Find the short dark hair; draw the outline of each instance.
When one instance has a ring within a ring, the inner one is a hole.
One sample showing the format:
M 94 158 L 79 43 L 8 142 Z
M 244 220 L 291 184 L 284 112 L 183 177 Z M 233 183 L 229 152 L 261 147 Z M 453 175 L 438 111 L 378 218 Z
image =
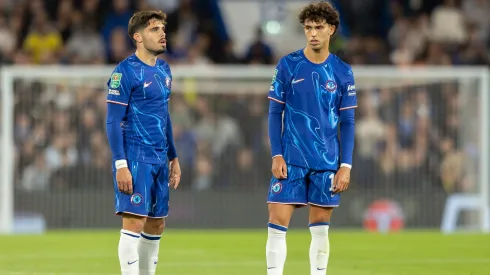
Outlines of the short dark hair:
M 164 22 L 162 24 L 166 24 L 167 15 L 164 12 L 160 11 L 141 11 L 137 12 L 130 18 L 128 26 L 128 34 L 132 41 L 136 44 L 136 42 L 133 37 L 135 33 L 139 31 L 140 29 L 145 28 L 149 25 L 151 20 L 153 19 Z
M 308 20 L 315 22 L 319 22 L 326 21 L 327 24 L 335 26 L 335 30 L 334 35 L 340 23 L 339 13 L 333 6 L 330 2 L 324 1 L 318 1 L 316 2 L 312 2 L 303 8 L 299 14 L 298 18 L 301 24 Z

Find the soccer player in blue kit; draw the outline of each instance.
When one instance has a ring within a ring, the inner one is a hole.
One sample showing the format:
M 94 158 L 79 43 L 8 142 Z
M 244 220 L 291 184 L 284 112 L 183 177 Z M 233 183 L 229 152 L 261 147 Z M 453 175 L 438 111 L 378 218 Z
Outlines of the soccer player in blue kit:
M 166 14 L 159 11 L 143 11 L 134 14 L 128 23 L 128 33 L 136 46 L 136 52 L 117 65 L 108 82 L 107 111 L 107 134 L 113 157 L 113 172 L 115 195 L 115 212 L 123 217 L 118 250 L 121 271 L 123 275 L 154 275 L 158 261 L 159 244 L 165 225 L 165 219 L 169 210 L 169 187 L 177 188 L 180 181 L 181 171 L 173 141 L 171 120 L 169 116 L 168 105 L 170 98 L 172 77 L 169 65 L 156 57 L 166 51 L 165 26 Z
M 303 26 L 307 41 L 307 46 L 280 59 L 274 73 L 269 93 L 270 104 L 269 111 L 269 132 L 272 155 L 272 176 L 268 196 L 269 221 L 266 249 L 267 275 L 282 275 L 287 253 L 286 234 L 293 211 L 297 207 L 309 205 L 309 227 L 311 234 L 311 241 L 309 253 L 311 275 L 326 275 L 330 248 L 329 247 L 328 231 L 333 208 L 338 207 L 340 202 L 340 193 L 346 190 L 349 184 L 354 144 L 354 109 L 357 105 L 354 77 L 351 67 L 329 51 L 329 43 L 339 24 L 339 14 L 330 3 L 322 1 L 311 3 L 304 7 L 299 15 L 299 21 Z M 340 139 L 337 135 L 340 126 Z

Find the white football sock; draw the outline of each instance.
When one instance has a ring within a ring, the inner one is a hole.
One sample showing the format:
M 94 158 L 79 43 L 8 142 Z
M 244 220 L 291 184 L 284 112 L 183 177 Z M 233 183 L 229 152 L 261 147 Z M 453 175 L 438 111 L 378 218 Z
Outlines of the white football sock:
M 310 224 L 310 230 L 312 238 L 311 241 L 309 254 L 310 260 L 311 275 L 326 275 L 329 255 L 330 250 L 328 237 L 329 223 L 327 222 L 318 223 Z
M 287 254 L 286 236 L 287 228 L 286 227 L 270 223 L 268 225 L 268 237 L 266 247 L 267 271 L 267 275 L 282 275 Z
M 156 271 L 156 267 L 158 262 L 159 244 L 160 243 L 161 235 L 153 235 L 142 232 L 141 237 L 139 241 L 139 249 L 138 247 L 140 263 L 139 264 L 139 271 L 140 271 L 139 275 L 154 275 Z
M 122 229 L 121 232 L 119 244 L 118 251 L 122 275 L 139 275 L 139 263 L 138 246 L 140 235 L 141 234 Z

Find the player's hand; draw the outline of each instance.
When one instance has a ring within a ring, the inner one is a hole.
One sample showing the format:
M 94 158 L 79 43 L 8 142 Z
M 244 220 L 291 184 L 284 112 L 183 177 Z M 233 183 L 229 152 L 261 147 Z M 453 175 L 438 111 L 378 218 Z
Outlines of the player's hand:
M 347 190 L 350 182 L 350 175 L 351 169 L 347 167 L 340 167 L 336 174 L 334 178 L 334 186 L 333 193 L 339 193 L 343 192 Z
M 277 156 L 273 158 L 272 163 L 272 172 L 275 178 L 280 179 L 286 179 L 287 177 L 287 166 L 285 161 L 283 157 L 281 156 Z
M 126 194 L 132 194 L 133 192 L 132 176 L 128 168 L 124 167 L 122 168 L 117 169 L 116 175 L 116 179 L 118 186 L 119 191 Z
M 171 161 L 170 162 L 169 184 L 169 186 L 174 188 L 176 190 L 179 185 L 181 177 L 181 171 L 179 162 L 177 157 Z

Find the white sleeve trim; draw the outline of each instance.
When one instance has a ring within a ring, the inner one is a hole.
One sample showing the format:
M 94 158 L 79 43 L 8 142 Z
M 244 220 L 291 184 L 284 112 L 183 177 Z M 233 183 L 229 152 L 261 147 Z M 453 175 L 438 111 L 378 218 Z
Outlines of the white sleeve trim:
M 343 163 L 339 166 L 342 167 L 346 167 L 350 169 L 352 168 L 352 165 L 345 163 Z
M 116 169 L 125 168 L 123 167 L 128 167 L 127 161 L 124 159 L 120 160 L 116 160 L 115 162 L 115 165 Z
M 277 154 L 279 155 L 275 155 L 271 158 L 274 159 L 276 157 L 280 156 L 284 156 L 281 154 Z

